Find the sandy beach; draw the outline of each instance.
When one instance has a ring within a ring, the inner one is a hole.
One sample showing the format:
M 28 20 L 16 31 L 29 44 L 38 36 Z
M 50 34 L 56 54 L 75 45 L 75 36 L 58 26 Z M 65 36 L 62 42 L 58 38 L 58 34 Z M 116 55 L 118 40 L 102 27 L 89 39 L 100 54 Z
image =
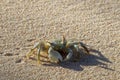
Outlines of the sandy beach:
M 120 0 L 0 0 L 0 80 L 120 80 Z M 44 40 L 49 40 L 60 39 L 64 34 L 68 40 L 71 39 L 75 41 L 81 41 L 87 45 L 91 48 L 90 55 L 83 58 L 81 58 L 79 62 L 67 62 L 60 65 L 56 64 L 40 65 L 39 66 L 35 60 L 28 60 L 25 62 L 18 60 L 24 57 L 33 46 L 37 42 Z

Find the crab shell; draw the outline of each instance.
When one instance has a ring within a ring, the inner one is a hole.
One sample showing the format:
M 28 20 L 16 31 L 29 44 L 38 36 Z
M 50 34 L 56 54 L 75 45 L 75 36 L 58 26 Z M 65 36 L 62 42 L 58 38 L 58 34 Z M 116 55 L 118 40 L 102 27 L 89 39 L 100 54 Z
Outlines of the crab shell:
M 75 42 L 67 41 L 65 38 L 64 36 L 62 40 L 55 40 L 51 42 L 46 41 L 42 41 L 38 43 L 37 42 L 31 50 L 26 56 L 29 58 L 31 54 L 33 54 L 35 49 L 37 49 L 37 54 L 38 64 L 40 61 L 40 57 L 41 53 L 47 53 L 48 57 L 50 61 L 58 63 L 58 62 L 67 61 L 71 61 L 76 59 L 80 59 L 79 58 L 81 54 L 79 52 L 79 46 L 77 46 L 81 43 L 79 42 Z M 87 48 L 82 44 L 81 45 L 87 52 Z

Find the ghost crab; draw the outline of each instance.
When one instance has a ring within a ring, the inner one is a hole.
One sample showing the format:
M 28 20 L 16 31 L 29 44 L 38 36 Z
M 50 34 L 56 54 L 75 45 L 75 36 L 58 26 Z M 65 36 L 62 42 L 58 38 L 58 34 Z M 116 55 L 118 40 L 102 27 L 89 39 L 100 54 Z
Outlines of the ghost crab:
M 32 48 L 28 54 L 26 54 L 26 56 L 29 60 L 29 58 L 33 53 L 34 55 L 34 52 L 37 48 L 37 60 L 39 64 L 41 62 L 40 58 L 41 56 L 42 58 L 41 53 L 43 53 L 47 54 L 47 58 L 51 61 L 49 62 L 53 62 L 57 63 L 65 61 L 75 61 L 79 60 L 80 56 L 81 56 L 79 47 L 79 43 L 80 45 L 87 53 L 88 55 L 89 53 L 89 52 L 86 46 L 85 46 L 80 42 L 67 41 L 65 37 L 63 36 L 62 40 L 55 40 L 51 42 L 47 41 L 42 41 L 38 43 L 35 44 L 33 48 Z

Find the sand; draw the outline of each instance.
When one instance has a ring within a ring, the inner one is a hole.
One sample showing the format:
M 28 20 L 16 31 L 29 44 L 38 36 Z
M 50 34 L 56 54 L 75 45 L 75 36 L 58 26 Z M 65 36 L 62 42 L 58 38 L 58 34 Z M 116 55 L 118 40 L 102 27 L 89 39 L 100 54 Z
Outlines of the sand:
M 120 80 L 120 0 L 0 0 L 0 80 Z M 68 62 L 61 65 L 54 64 L 44 65 L 37 65 L 37 62 L 34 60 L 28 60 L 25 62 L 19 61 L 33 46 L 37 42 L 43 40 L 47 40 L 60 39 L 62 35 L 65 35 L 68 40 L 71 39 L 82 42 L 89 46 L 92 49 L 90 53 L 91 55 L 83 58 L 78 62 Z

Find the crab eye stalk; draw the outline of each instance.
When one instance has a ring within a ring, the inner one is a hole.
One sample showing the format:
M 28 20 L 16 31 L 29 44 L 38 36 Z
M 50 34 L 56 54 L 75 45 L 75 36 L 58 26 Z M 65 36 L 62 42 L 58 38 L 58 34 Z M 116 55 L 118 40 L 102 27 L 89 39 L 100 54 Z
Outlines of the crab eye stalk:
M 64 35 L 63 34 L 62 40 L 62 44 L 65 46 L 67 43 L 67 41 Z

